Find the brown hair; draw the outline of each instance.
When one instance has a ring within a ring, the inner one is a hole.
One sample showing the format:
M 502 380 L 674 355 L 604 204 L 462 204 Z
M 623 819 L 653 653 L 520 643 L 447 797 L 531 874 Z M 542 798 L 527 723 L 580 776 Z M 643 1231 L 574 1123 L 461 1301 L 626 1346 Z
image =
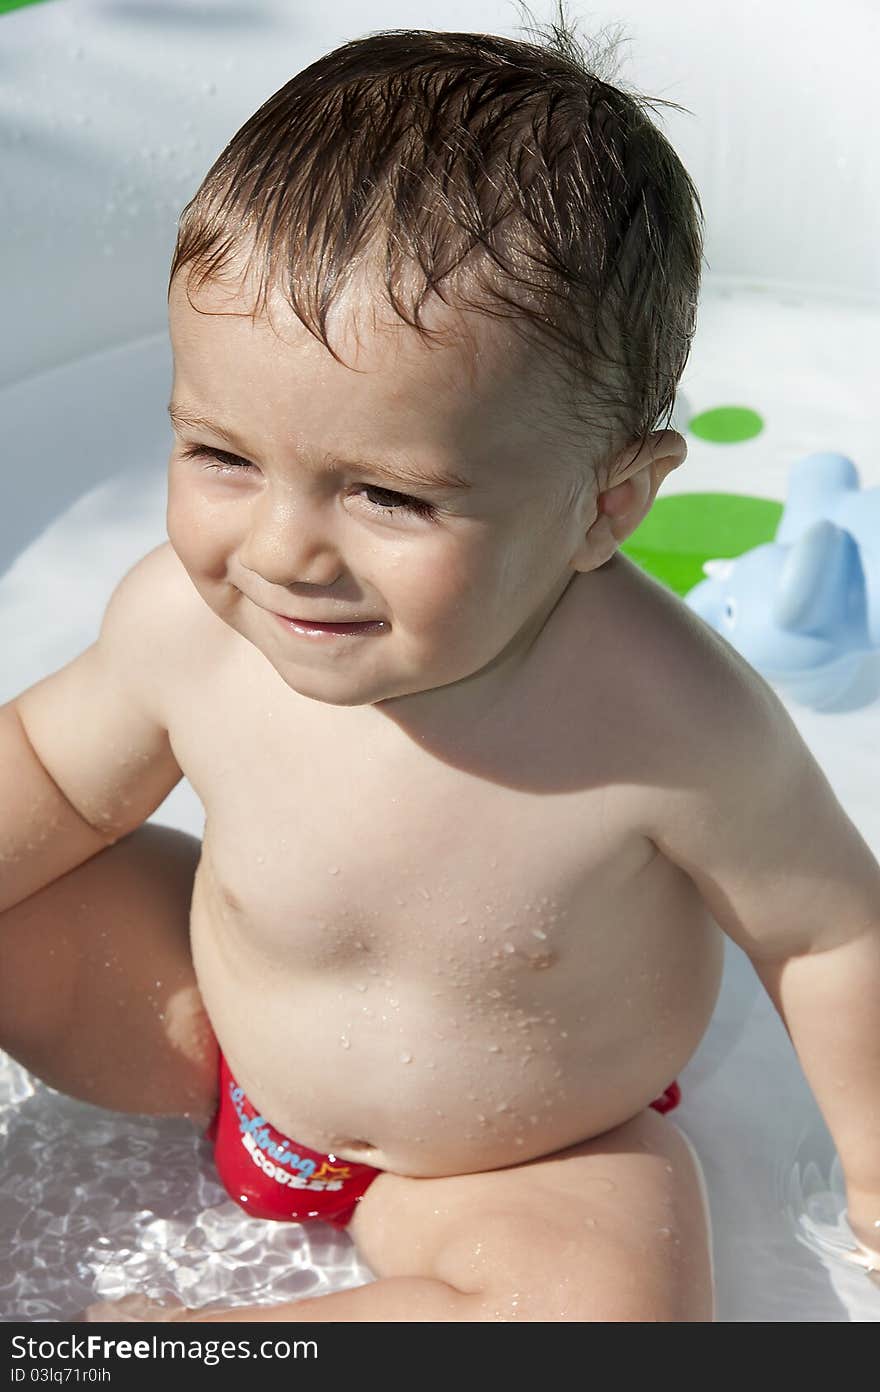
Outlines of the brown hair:
M 567 26 L 562 6 L 537 44 L 493 35 L 406 29 L 382 31 L 348 42 L 306 67 L 264 103 L 235 134 L 181 214 L 168 287 L 179 269 L 190 265 L 201 286 L 241 251 L 260 274 L 255 312 L 282 279 L 296 317 L 341 361 L 327 339 L 327 314 L 366 251 L 384 253 L 384 279 L 389 304 L 397 315 L 429 341 L 437 334 L 419 321 L 421 307 L 432 290 L 444 301 L 509 319 L 554 367 L 581 440 L 583 428 L 604 438 L 594 464 L 670 419 L 695 329 L 702 260 L 702 208 L 696 188 L 671 145 L 645 114 L 645 107 L 684 108 L 611 85 L 601 74 L 619 38 L 589 54 Z

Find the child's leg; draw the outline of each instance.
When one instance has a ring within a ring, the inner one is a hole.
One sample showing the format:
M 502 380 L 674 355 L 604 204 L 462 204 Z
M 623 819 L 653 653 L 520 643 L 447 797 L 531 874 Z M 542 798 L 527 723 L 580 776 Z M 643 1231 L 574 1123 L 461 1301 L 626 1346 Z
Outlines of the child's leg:
M 0 916 L 0 1046 L 52 1087 L 98 1105 L 126 1111 L 155 1114 L 185 1114 L 205 1123 L 213 1113 L 216 1090 L 217 1046 L 198 993 L 190 955 L 189 918 L 193 881 L 201 850 L 199 840 L 171 828 L 149 822 Z
M 360 1204 L 350 1228 L 361 1255 L 373 1271 L 405 1289 L 405 1278 L 431 1279 L 450 1289 L 468 1308 L 455 1319 L 590 1322 L 712 1322 L 714 1315 L 711 1227 L 701 1171 L 693 1150 L 676 1124 L 649 1108 L 617 1128 L 572 1148 L 510 1169 L 446 1179 L 408 1179 L 387 1174 L 376 1179 Z M 319 1298 L 303 1302 L 294 1318 L 321 1318 Z M 336 1319 L 359 1319 L 359 1314 L 339 1313 Z M 385 1319 L 409 1318 L 388 1312 Z
M 373 1182 L 358 1206 L 350 1230 L 361 1256 L 379 1279 L 358 1288 L 269 1307 L 244 1307 L 215 1313 L 162 1311 L 135 1296 L 120 1306 L 94 1306 L 91 1319 L 348 1322 L 443 1321 L 610 1322 L 712 1322 L 714 1312 L 711 1230 L 699 1165 L 686 1138 L 671 1121 L 648 1109 L 617 1128 L 572 1148 L 508 1169 L 447 1178 L 409 1178 L 384 1173 Z

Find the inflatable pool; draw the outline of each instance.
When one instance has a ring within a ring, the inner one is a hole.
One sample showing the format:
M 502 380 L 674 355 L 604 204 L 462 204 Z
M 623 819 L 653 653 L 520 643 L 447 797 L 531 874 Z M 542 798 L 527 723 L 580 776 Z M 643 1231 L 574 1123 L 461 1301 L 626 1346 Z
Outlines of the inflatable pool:
M 128 567 L 163 539 L 170 353 L 165 328 L 165 290 L 178 213 L 229 136 L 294 71 L 346 38 L 388 27 L 468 28 L 515 34 L 518 16 L 509 4 L 336 3 L 331 14 L 277 0 L 204 4 L 177 0 L 45 0 L 0 8 L 0 99 L 4 131 L 0 390 L 6 506 L 0 510 L 0 700 L 7 700 L 93 643 L 108 595 Z M 880 484 L 873 403 L 880 322 L 880 182 L 869 110 L 869 29 L 876 49 L 877 20 L 859 0 L 840 0 L 833 17 L 847 44 L 833 43 L 833 103 L 827 100 L 828 7 L 789 0 L 756 14 L 759 43 L 741 0 L 705 7 L 683 0 L 628 0 L 624 8 L 592 7 L 582 27 L 624 22 L 634 42 L 623 50 L 622 81 L 690 108 L 692 116 L 669 113 L 662 123 L 697 183 L 706 209 L 708 269 L 698 331 L 672 423 L 689 438 L 689 461 L 665 483 L 665 495 L 724 492 L 783 502 L 790 463 L 813 450 L 836 450 L 855 461 L 864 487 Z M 320 1223 L 308 1228 L 250 1220 L 226 1198 L 213 1173 L 208 1145 L 184 1122 L 123 1117 L 66 1099 L 0 1056 L 1 1318 L 7 1320 L 68 1320 L 89 1303 L 136 1292 L 189 1305 L 274 1303 L 370 1280 L 347 1238 Z M 675 1116 L 702 1158 L 712 1217 L 719 1322 L 878 1321 L 880 1289 L 838 1254 L 847 1242 L 840 1175 L 833 1147 L 781 1022 L 742 952 L 728 942 L 722 991 L 711 1026 L 681 1078 L 684 1100 Z M 785 704 L 864 839 L 880 853 L 880 701 L 833 713 Z M 152 818 L 201 836 L 204 815 L 192 788 L 183 782 Z

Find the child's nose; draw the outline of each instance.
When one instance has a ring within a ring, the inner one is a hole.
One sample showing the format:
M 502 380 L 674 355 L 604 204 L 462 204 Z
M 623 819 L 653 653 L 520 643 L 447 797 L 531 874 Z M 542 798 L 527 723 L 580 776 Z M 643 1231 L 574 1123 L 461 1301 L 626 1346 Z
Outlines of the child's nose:
M 265 496 L 250 518 L 251 524 L 239 552 L 239 558 L 245 567 L 263 577 L 267 582 L 283 586 L 300 583 L 329 587 L 339 578 L 343 570 L 343 562 L 326 507 L 319 507 L 300 500 L 294 503 L 281 499 L 272 504 Z

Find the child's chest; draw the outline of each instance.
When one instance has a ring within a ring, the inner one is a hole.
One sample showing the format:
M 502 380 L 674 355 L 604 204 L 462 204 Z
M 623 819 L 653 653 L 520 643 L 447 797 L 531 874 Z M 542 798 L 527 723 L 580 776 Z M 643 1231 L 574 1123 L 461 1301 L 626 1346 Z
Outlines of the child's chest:
M 200 887 L 221 938 L 244 945 L 271 970 L 354 976 L 432 973 L 441 989 L 446 981 L 486 980 L 507 996 L 546 988 L 588 965 L 595 981 L 635 965 L 644 973 L 663 946 L 663 916 L 676 936 L 695 905 L 692 887 L 667 866 L 660 889 L 655 847 L 637 830 L 637 796 L 630 784 L 614 782 L 608 737 L 593 729 L 595 755 L 589 777 L 564 749 L 584 731 L 559 729 L 566 715 L 540 723 L 527 714 L 469 745 L 465 739 L 429 749 L 371 708 L 366 714 L 284 697 L 272 673 L 263 681 L 258 663 L 230 664 L 205 698 L 182 702 L 172 738 L 176 756 L 204 805 L 206 820 Z

